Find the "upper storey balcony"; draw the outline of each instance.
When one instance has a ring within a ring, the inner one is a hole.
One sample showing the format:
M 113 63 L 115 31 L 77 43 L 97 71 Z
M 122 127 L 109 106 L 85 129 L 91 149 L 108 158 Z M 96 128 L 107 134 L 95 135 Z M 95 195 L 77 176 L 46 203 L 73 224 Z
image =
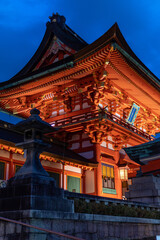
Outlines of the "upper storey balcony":
M 126 130 L 130 130 L 129 131 L 139 135 L 149 140 L 153 140 L 155 138 L 150 135 L 142 130 L 128 123 L 123 119 L 109 112 L 105 111 L 99 111 L 95 110 L 97 111 L 83 113 L 83 114 L 76 115 L 68 117 L 66 117 L 62 116 L 62 118 L 58 120 L 56 120 L 52 122 L 51 123 L 52 126 L 61 128 L 73 126 L 80 124 L 86 123 L 90 121 L 99 120 L 105 120 L 107 123 L 112 125 L 112 124 L 118 127 L 119 126 L 126 129 Z

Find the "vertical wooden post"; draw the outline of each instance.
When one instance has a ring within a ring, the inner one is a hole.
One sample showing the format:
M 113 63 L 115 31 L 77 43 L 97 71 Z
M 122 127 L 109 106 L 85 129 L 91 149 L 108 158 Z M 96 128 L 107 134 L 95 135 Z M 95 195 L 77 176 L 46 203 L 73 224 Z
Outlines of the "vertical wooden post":
M 82 178 L 83 182 L 82 187 L 82 193 L 86 194 L 84 193 L 86 193 L 85 182 L 85 171 L 86 170 L 82 169 Z
M 94 151 L 95 159 L 98 163 L 98 166 L 95 171 L 96 171 L 95 174 L 96 172 L 95 177 L 95 187 L 96 187 L 95 191 L 96 195 L 101 196 L 102 194 L 102 169 L 100 155 L 101 157 L 100 144 L 101 143 L 94 143 Z
M 9 165 L 9 173 L 8 177 L 9 179 L 14 176 L 14 171 L 13 158 L 12 160 L 13 155 L 11 151 L 10 153 L 10 157 L 9 155 L 10 160 Z
M 65 166 L 63 162 L 62 164 L 62 168 L 63 166 L 62 173 L 62 186 L 63 190 L 65 186 L 65 179 L 64 174 L 65 176 Z
M 117 165 L 115 167 L 115 184 L 118 198 L 120 198 L 121 200 L 122 196 L 122 183 L 120 177 L 119 169 Z M 116 164 L 118 164 L 120 156 L 119 151 L 120 150 L 116 150 L 115 153 L 115 158 L 114 156 Z
M 119 150 L 115 150 L 115 155 L 114 156 L 116 164 L 119 162 L 120 154 L 119 155 Z

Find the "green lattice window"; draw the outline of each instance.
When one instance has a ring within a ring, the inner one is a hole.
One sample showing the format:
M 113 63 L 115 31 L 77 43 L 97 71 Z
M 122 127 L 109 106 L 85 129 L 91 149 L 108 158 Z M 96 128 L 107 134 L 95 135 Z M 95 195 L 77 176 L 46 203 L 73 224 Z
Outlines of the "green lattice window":
M 67 176 L 67 189 L 68 191 L 80 193 L 80 178 L 77 177 Z

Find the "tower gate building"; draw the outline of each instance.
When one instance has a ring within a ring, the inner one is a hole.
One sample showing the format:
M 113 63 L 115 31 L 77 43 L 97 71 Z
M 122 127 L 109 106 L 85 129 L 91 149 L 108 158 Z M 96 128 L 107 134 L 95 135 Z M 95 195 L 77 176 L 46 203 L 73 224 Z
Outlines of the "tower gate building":
M 45 35 L 38 49 L 32 58 L 20 72 L 8 81 L 0 84 L 0 106 L 3 111 L 25 118 L 29 117 L 31 108 L 39 108 L 41 118 L 53 126 L 53 132 L 47 135 L 52 147 L 41 155 L 42 164 L 45 168 L 56 180 L 58 186 L 70 191 L 121 199 L 131 182 L 132 177 L 135 177 L 141 163 L 137 160 L 131 160 L 122 148 L 129 147 L 145 143 L 154 139 L 153 135 L 160 130 L 160 81 L 137 57 L 127 44 L 116 22 L 104 35 L 89 45 L 66 25 L 64 17 L 54 13 L 47 24 Z M 17 139 L 22 137 L 20 133 L 14 131 L 11 124 L 1 122 L 0 128 L 1 134 L 0 144 L 1 178 L 6 179 L 12 176 L 24 162 L 25 154 L 22 149 L 15 146 Z

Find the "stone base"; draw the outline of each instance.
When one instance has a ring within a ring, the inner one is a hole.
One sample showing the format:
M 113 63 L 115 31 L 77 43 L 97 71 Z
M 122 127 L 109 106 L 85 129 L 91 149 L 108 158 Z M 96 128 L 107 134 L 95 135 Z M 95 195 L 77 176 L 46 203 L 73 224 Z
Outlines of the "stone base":
M 52 229 L 53 231 L 62 233 L 63 231 L 63 223 L 60 222 L 63 218 L 63 212 L 61 216 L 60 212 L 51 211 L 31 210 L 20 210 L 18 211 L 10 211 L 0 212 L 0 216 L 10 219 L 14 220 L 34 226 L 41 228 L 50 230 Z M 57 235 L 53 234 L 33 228 L 32 228 L 15 223 L 11 223 L 6 221 L 1 221 L 0 219 L 0 240 L 53 240 L 69 239 L 67 238 L 63 238 Z M 58 216 L 58 219 L 55 223 L 54 221 Z M 59 213 L 60 215 L 62 219 L 59 219 Z
M 22 233 L 7 234 L 4 236 L 0 237 L 0 240 L 49 240 L 46 235 L 47 234 L 38 233 L 34 234 L 36 233 L 27 233 L 22 232 Z M 54 240 L 61 240 L 58 238 L 54 238 Z
M 145 203 L 156 205 L 160 205 L 160 178 L 159 176 L 147 175 L 149 176 L 144 176 L 133 178 L 132 185 L 129 186 L 129 190 L 125 195 L 128 200 L 133 201 Z
M 129 240 L 156 239 L 156 235 L 160 235 L 160 220 L 154 219 L 148 219 L 125 217 L 110 216 L 89 214 L 68 213 L 48 211 L 32 210 L 26 210 L 23 211 L 0 212 L 0 216 L 13 219 L 46 229 L 65 234 L 77 237 L 88 240 Z M 69 240 L 66 238 L 60 237 L 54 234 L 49 234 L 45 232 L 31 228 L 25 227 L 20 225 L 2 221 L 0 219 L 0 240 L 60 240 L 64 239 Z
M 72 200 L 64 199 L 64 190 L 56 187 L 54 179 L 50 177 L 41 175 L 32 174 L 30 175 L 18 176 L 10 179 L 7 184 L 5 188 L 0 189 L 0 211 L 23 210 L 31 209 L 38 210 L 44 210 L 70 212 L 74 212 L 74 204 Z

